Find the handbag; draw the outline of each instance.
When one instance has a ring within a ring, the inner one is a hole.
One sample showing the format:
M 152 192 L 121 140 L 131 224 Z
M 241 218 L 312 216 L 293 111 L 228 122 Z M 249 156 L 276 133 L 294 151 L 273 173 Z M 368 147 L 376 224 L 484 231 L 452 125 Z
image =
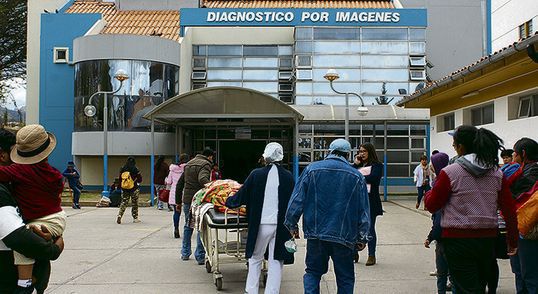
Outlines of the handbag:
M 158 191 L 158 197 L 159 201 L 163 202 L 167 202 L 169 201 L 170 191 L 169 189 L 162 189 Z

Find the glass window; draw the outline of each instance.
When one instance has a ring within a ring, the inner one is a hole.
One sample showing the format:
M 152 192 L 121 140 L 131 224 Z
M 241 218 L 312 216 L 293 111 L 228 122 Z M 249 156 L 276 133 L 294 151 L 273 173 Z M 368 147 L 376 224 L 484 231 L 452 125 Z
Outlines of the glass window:
M 329 82 L 317 82 L 313 83 L 313 90 L 314 94 L 323 95 L 339 95 L 332 90 Z M 359 83 L 338 83 L 335 87 L 338 91 L 343 92 L 351 92 L 356 93 L 360 92 L 360 88 L 361 84 Z M 352 98 L 350 94 L 350 99 Z
M 275 84 L 278 79 L 278 70 L 244 70 L 243 73 L 243 80 L 262 80 L 275 81 Z
M 340 77 L 338 81 L 345 82 L 354 82 L 352 81 L 360 82 L 360 70 L 358 69 L 342 69 L 340 67 L 337 71 Z M 327 73 L 328 69 L 314 69 L 313 72 L 314 75 L 313 78 L 314 81 L 326 81 L 324 77 L 325 74 Z
M 362 69 L 362 79 L 365 81 L 408 81 L 409 77 L 409 71 L 406 69 Z
M 425 54 L 426 50 L 426 46 L 424 42 L 410 42 L 409 45 L 409 53 L 412 54 Z
M 455 115 L 454 113 L 451 113 L 437 117 L 437 130 L 438 132 L 442 132 L 452 130 L 455 128 Z
M 426 39 L 426 30 L 422 28 L 411 28 L 409 31 L 411 41 L 425 41 Z
M 314 45 L 314 51 L 315 53 L 348 54 L 355 54 L 360 53 L 361 48 L 359 42 L 345 42 L 323 41 L 317 41 L 313 43 Z
M 296 66 L 299 67 L 312 67 L 312 57 L 308 55 L 299 55 L 297 56 L 296 57 Z
M 276 46 L 249 46 L 245 45 L 243 48 L 243 55 L 248 56 L 277 56 L 278 54 L 278 47 Z
M 278 83 L 274 82 L 243 82 L 243 87 L 252 89 L 257 90 L 263 92 L 274 92 L 274 93 L 278 92 Z
M 313 57 L 313 66 L 318 67 L 327 67 L 331 68 L 338 67 L 351 67 L 360 65 L 360 55 L 318 55 Z
M 239 45 L 210 45 L 212 46 L 208 46 L 208 55 L 213 56 L 238 56 L 242 55 L 242 47 Z
M 210 80 L 241 80 L 242 78 L 242 70 L 230 70 L 226 69 L 228 70 L 208 70 L 207 73 L 207 79 Z
M 424 138 L 412 138 L 411 141 L 411 148 L 416 149 L 425 149 Z
M 494 107 L 492 103 L 488 105 L 472 109 L 471 110 L 471 121 L 473 126 L 477 126 L 487 124 L 493 123 L 494 121 Z
M 409 163 L 409 151 L 405 150 L 407 151 L 387 151 L 387 162 L 390 163 Z
M 193 68 L 206 68 L 206 59 L 205 57 L 203 58 L 193 58 Z
M 312 51 L 312 42 L 299 42 L 299 41 L 295 43 L 295 52 L 298 53 L 311 53 Z
M 278 55 L 281 56 L 289 56 L 293 55 L 293 47 L 291 46 L 285 46 L 281 45 L 279 46 L 278 47 Z
M 208 67 L 211 68 L 220 68 L 218 67 L 227 68 L 240 68 L 242 65 L 242 59 L 240 58 L 219 58 L 211 57 L 213 58 L 208 58 Z
M 205 56 L 207 53 L 207 46 L 203 45 L 194 45 L 193 48 L 193 55 L 196 56 Z
M 425 125 L 410 125 L 410 134 L 413 135 L 421 135 L 426 136 L 426 128 L 429 126 Z
M 425 154 L 425 152 L 421 151 L 412 151 L 411 154 L 411 162 L 414 163 L 419 163 L 420 161 L 421 156 Z M 412 166 L 412 170 L 414 170 L 414 168 L 416 167 Z
M 296 40 L 311 40 L 312 38 L 313 33 L 312 32 L 312 28 L 310 27 L 296 27 L 295 30 L 295 36 Z
M 360 40 L 359 28 L 336 28 L 314 27 L 314 39 L 317 40 Z
M 407 42 L 362 42 L 361 45 L 362 53 L 365 54 L 408 54 L 408 46 L 409 46 Z
M 387 176 L 390 177 L 409 177 L 409 165 L 398 165 L 388 164 L 387 167 Z
M 381 95 L 383 90 L 383 83 L 381 82 L 366 82 L 362 84 L 362 93 L 369 95 Z M 398 92 L 403 89 L 403 90 L 407 91 L 408 87 L 408 83 L 385 83 L 385 87 L 386 95 L 402 95 Z
M 279 61 L 279 67 L 282 68 L 292 68 L 293 66 L 292 58 L 280 58 Z
M 390 149 L 409 149 L 409 138 L 407 137 L 390 137 L 390 135 L 387 139 L 387 148 Z
M 362 67 L 381 68 L 396 67 L 407 68 L 408 64 L 408 56 L 401 56 L 379 55 L 363 55 L 362 58 Z
M 244 58 L 244 66 L 245 68 L 249 67 L 254 68 L 276 68 L 278 67 L 279 59 L 277 58 Z
M 362 39 L 365 40 L 408 40 L 408 33 L 406 28 L 362 28 Z
M 390 136 L 407 136 L 409 135 L 408 131 L 409 127 L 408 125 L 390 125 L 390 123 L 387 127 L 387 135 Z
M 312 90 L 312 83 L 297 82 L 295 86 L 295 91 L 297 95 L 312 95 L 313 91 Z

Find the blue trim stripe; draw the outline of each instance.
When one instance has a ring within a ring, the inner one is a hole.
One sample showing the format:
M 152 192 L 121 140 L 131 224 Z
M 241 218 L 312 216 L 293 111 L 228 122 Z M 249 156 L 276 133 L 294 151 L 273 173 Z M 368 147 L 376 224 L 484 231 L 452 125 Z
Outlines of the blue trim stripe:
M 491 0 L 486 0 L 486 24 L 487 34 L 486 38 L 487 42 L 487 54 L 492 54 L 492 5 Z

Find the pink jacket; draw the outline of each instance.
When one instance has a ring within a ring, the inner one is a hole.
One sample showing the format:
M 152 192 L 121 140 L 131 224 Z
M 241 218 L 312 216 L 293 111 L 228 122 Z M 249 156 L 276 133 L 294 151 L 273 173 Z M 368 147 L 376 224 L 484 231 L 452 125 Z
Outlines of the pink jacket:
M 170 194 L 168 203 L 171 205 L 176 205 L 175 196 L 176 186 L 182 174 L 183 174 L 184 168 L 186 164 L 174 165 L 176 164 L 171 164 L 169 168 L 170 171 L 168 175 L 165 180 L 166 185 L 170 185 Z

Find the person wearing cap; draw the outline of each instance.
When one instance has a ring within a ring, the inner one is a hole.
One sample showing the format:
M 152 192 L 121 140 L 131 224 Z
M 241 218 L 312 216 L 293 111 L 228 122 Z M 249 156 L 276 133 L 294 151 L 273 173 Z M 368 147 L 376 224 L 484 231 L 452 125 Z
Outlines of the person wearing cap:
M 16 135 L 16 143 L 10 154 L 12 165 L 0 167 L 0 182 L 10 182 L 13 190 L 13 195 L 19 206 L 20 211 L 26 224 L 46 227 L 53 237 L 58 237 L 63 234 L 66 224 L 66 215 L 61 206 L 61 194 L 63 190 L 63 175 L 48 163 L 48 157 L 56 147 L 56 137 L 51 133 L 47 132 L 43 126 L 34 124 L 21 128 Z M 35 260 L 27 257 L 18 252 L 14 252 L 14 257 L 18 270 L 18 287 L 31 291 L 32 285 L 32 271 Z
M 328 270 L 329 258 L 333 261 L 338 293 L 353 293 L 355 280 L 353 258 L 355 249 L 363 250 L 369 238 L 370 210 L 366 182 L 364 176 L 347 161 L 352 147 L 346 139 L 336 139 L 329 145 L 329 154 L 324 160 L 311 163 L 302 173 L 295 187 L 289 202 L 284 224 L 294 236 L 298 236 L 298 220 L 303 215 L 303 228 L 304 236 L 307 240 L 306 263 L 306 272 L 303 278 L 304 293 L 320 293 L 320 279 Z
M 185 221 L 181 254 L 181 259 L 185 261 L 189 260 L 191 253 L 191 238 L 194 230 L 188 225 L 191 217 L 190 210 L 191 205 L 194 194 L 206 184 L 210 182 L 210 177 L 214 155 L 214 151 L 210 148 L 206 147 L 201 154 L 198 154 L 185 165 L 184 171 L 179 180 L 176 187 L 176 203 L 183 203 L 182 207 L 185 218 Z M 199 233 L 197 233 L 197 246 L 194 254 L 196 260 L 199 265 L 205 265 L 205 251 L 202 244 Z
M 73 192 L 73 203 L 72 208 L 75 209 L 81 209 L 79 202 L 81 191 L 80 176 L 79 172 L 76 170 L 75 165 L 73 161 L 69 161 L 67 165 L 67 168 L 62 172 L 63 176 L 67 179 L 69 187 Z
M 248 233 L 246 249 L 246 256 L 249 265 L 245 293 L 258 293 L 261 269 L 266 251 L 268 251 L 268 275 L 266 284 L 265 293 L 279 293 L 283 268 L 283 264 L 294 264 L 294 255 L 286 250 L 284 243 L 293 237 L 284 225 L 285 214 L 294 186 L 294 180 L 292 174 L 280 165 L 284 156 L 282 147 L 279 143 L 271 142 L 265 148 L 263 157 L 267 165 L 252 171 L 238 192 L 227 199 L 226 206 L 230 208 L 236 208 L 242 205 L 246 205 L 248 217 Z

